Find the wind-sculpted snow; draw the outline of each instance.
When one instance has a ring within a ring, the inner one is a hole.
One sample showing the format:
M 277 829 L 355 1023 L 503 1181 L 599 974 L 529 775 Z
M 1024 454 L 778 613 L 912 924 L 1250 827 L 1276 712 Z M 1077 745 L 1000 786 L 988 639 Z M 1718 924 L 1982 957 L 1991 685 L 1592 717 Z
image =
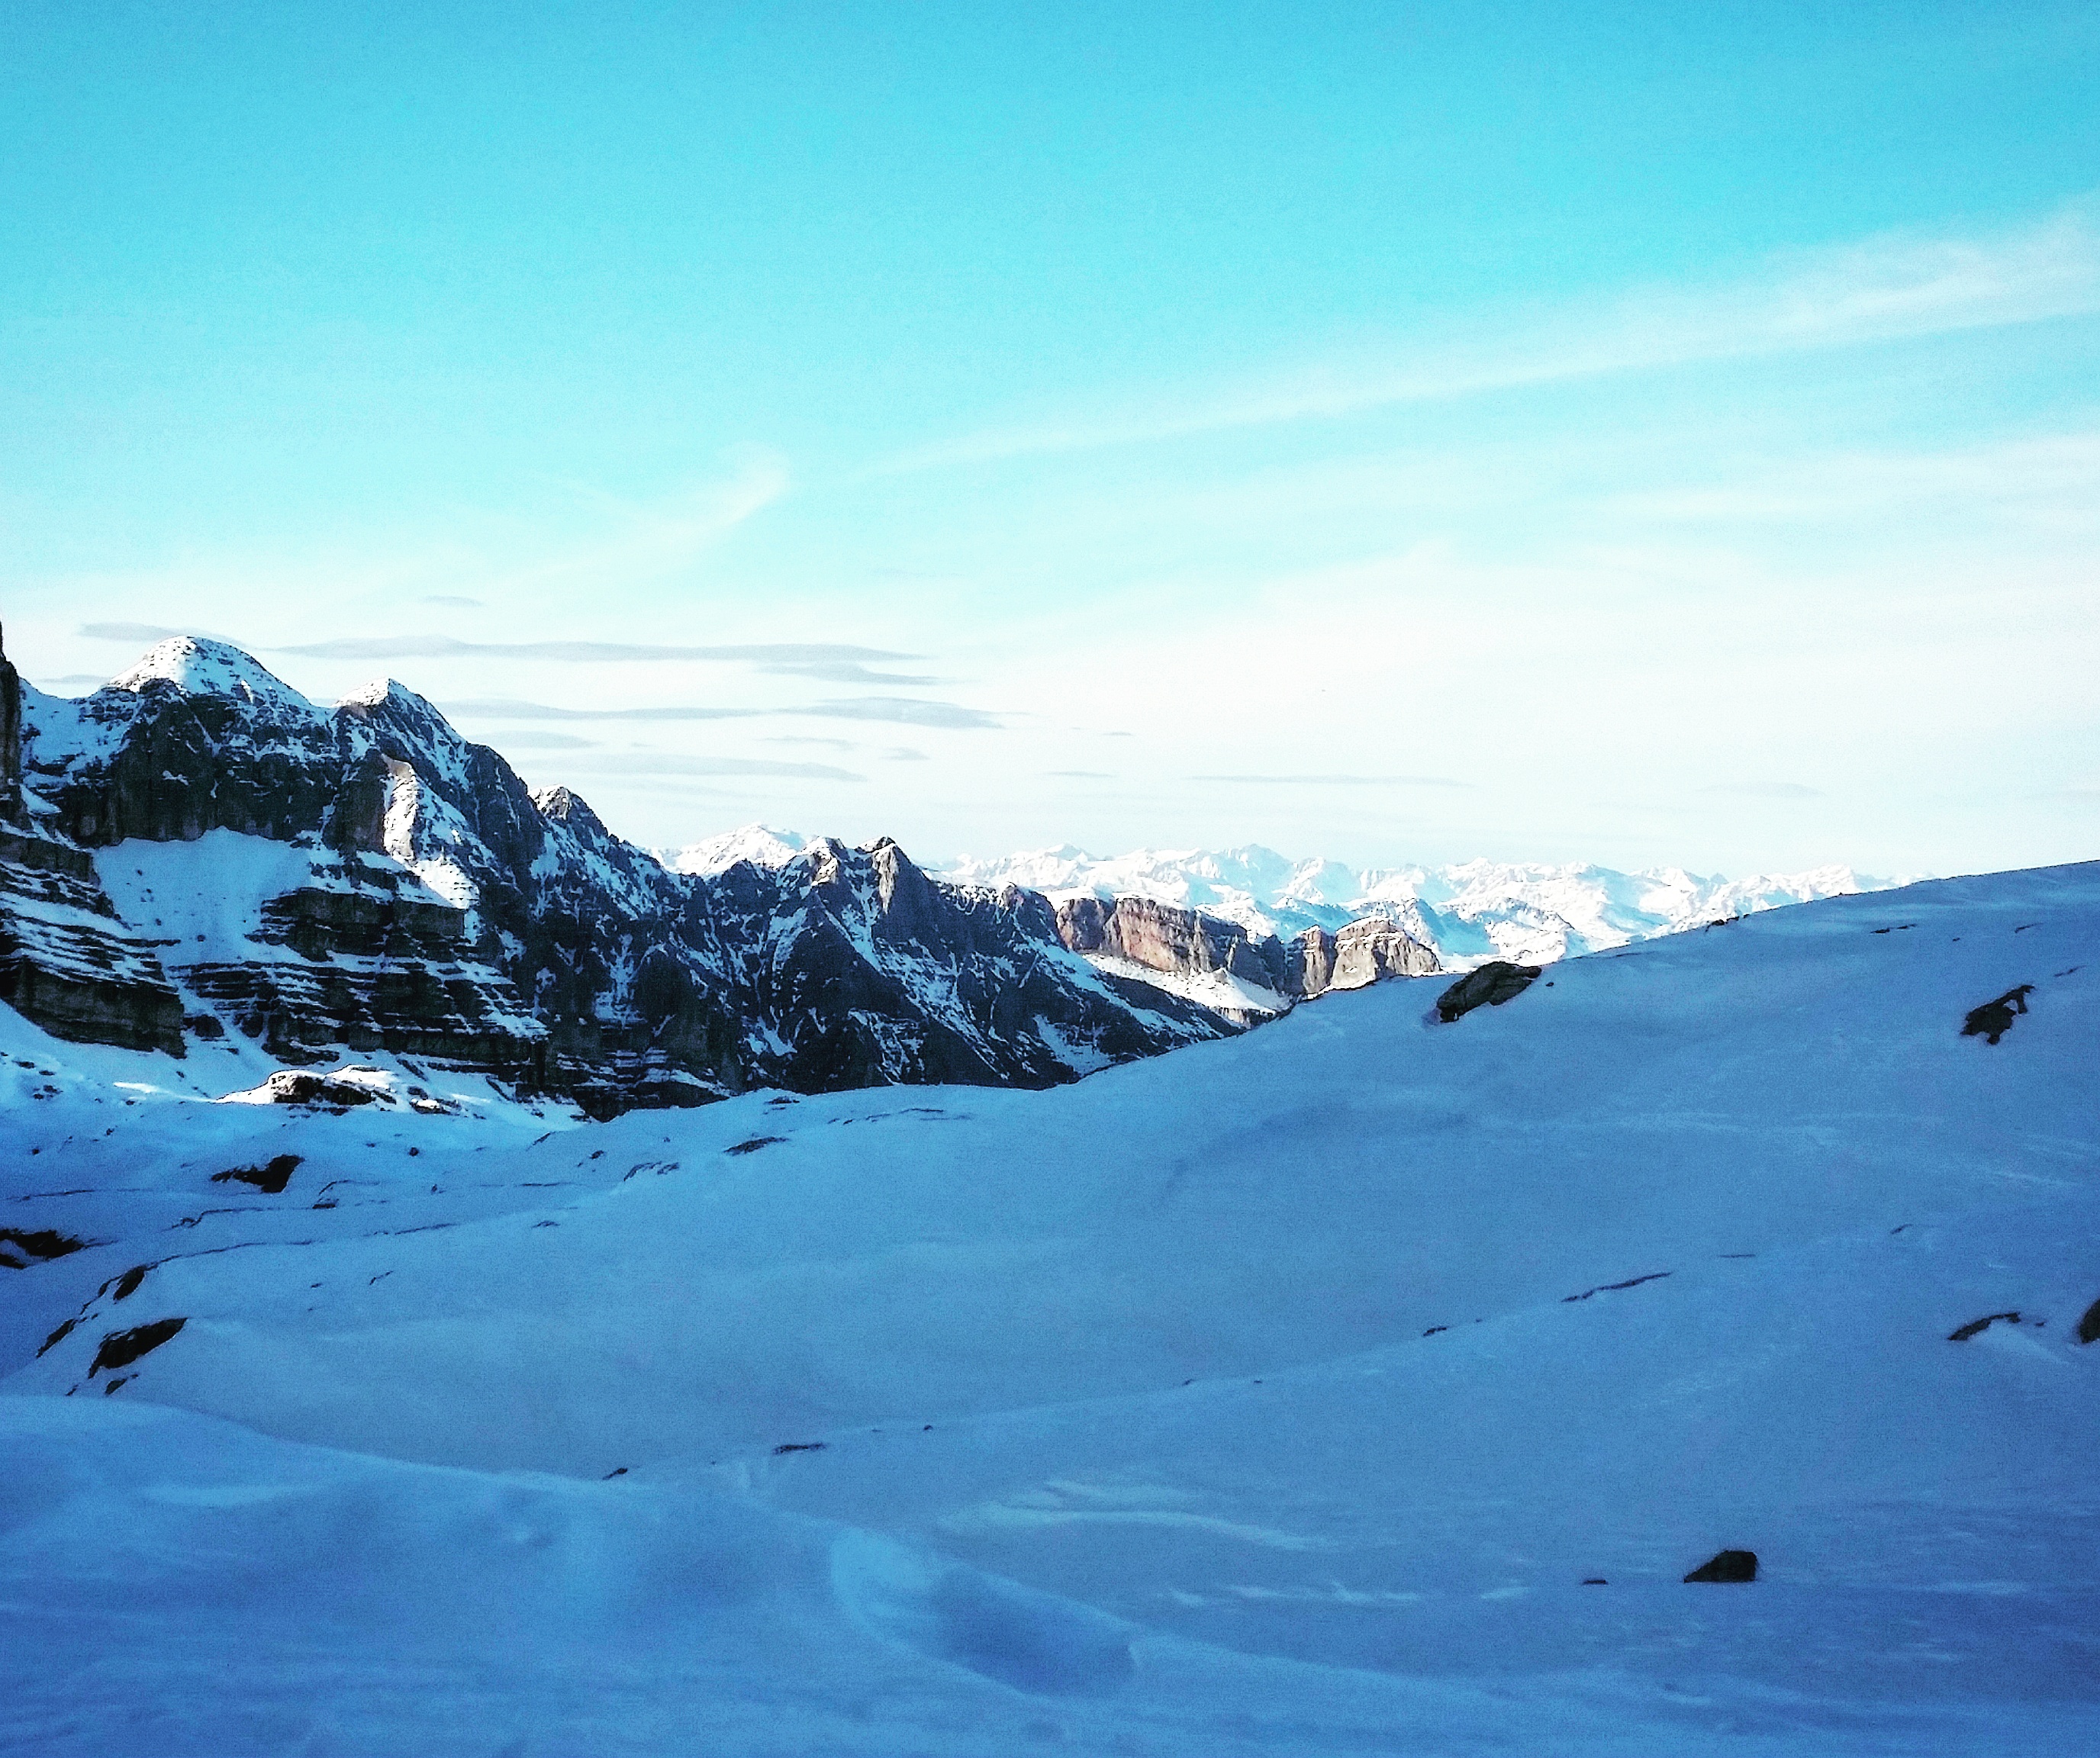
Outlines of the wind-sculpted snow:
M 2100 1498 L 2091 1478 L 2100 1234 L 2100 866 L 1938 883 L 1769 912 L 1553 966 L 1505 1003 L 1437 1020 L 1446 975 L 1338 995 L 1264 1028 L 1047 1091 L 953 1086 L 742 1097 L 591 1125 L 458 1081 L 430 1089 L 448 1108 L 212 1104 L 158 1078 L 164 1057 L 57 1042 L 0 1014 L 0 1223 L 82 1244 L 0 1273 L 6 1737 L 36 1752 L 336 1751 L 2005 1754 L 2066 1758 L 2100 1749 Z M 1995 1045 L 1961 1029 L 1970 1012 L 2020 987 L 2027 1010 Z M 1684 1581 L 1723 1550 L 1756 1553 L 1754 1583 Z M 110 1337 L 161 1337 L 119 1369 L 94 1366 Z M 219 1174 L 280 1166 L 280 1191 Z M 842 867 L 840 887 L 908 885 Z

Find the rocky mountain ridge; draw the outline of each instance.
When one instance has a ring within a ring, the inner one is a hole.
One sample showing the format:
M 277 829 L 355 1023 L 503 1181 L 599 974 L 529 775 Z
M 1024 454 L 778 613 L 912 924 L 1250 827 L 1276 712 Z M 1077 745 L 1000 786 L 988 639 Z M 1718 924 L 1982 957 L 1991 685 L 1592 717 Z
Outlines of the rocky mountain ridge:
M 1049 1086 L 1111 1064 L 1233 1032 L 1328 988 L 1434 962 L 1394 939 L 1352 961 L 1318 937 L 1286 945 L 1176 910 L 1101 914 L 1089 958 L 1073 946 L 1079 932 L 1035 891 L 929 879 L 890 840 L 856 850 L 823 837 L 686 873 L 624 841 L 565 787 L 532 793 L 496 751 L 464 739 L 429 702 L 395 682 L 377 684 L 330 707 L 308 701 L 239 649 L 185 637 L 163 642 L 111 683 L 82 698 L 57 698 L 1 676 L 0 997 L 56 1034 L 180 1055 L 236 1033 L 292 1065 L 378 1053 L 478 1072 L 609 1115 L 636 1105 L 693 1104 L 763 1086 L 811 1091 L 903 1082 Z

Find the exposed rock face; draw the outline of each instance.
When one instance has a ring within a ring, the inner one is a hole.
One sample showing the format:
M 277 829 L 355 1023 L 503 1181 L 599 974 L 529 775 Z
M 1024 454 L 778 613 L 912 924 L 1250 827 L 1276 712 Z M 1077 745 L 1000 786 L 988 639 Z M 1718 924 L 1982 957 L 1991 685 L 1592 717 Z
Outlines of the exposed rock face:
M 94 865 L 83 852 L 29 829 L 0 827 L 0 998 L 56 1037 L 183 1054 L 183 1006 L 148 943 L 126 930 L 96 882 Z
M 181 1003 L 148 945 L 128 932 L 99 885 L 93 862 L 84 851 L 49 828 L 50 808 L 24 789 L 24 698 L 18 672 L 0 651 L 0 998 L 56 1037 L 184 1054 Z
M 1083 895 L 1060 901 L 1055 909 L 1058 932 L 1067 948 L 1103 961 L 1187 978 L 1229 977 L 1252 989 L 1255 1011 L 1280 1011 L 1295 1001 L 1313 998 L 1327 990 L 1359 988 L 1386 976 L 1434 973 L 1440 967 L 1434 950 L 1390 921 L 1373 918 L 1349 923 L 1336 934 L 1315 927 L 1286 941 L 1274 936 L 1256 935 L 1237 923 L 1137 896 L 1109 900 Z
M 1334 935 L 1318 928 L 1308 930 L 1290 945 L 1297 949 L 1300 971 L 1295 993 L 1309 998 L 1330 989 L 1345 990 L 1362 987 L 1384 978 L 1434 974 L 1442 967 L 1433 948 L 1389 919 L 1368 916 L 1348 924 Z
M 21 690 L 19 672 L 4 654 L 4 640 L 0 638 L 0 822 L 19 824 L 22 817 L 21 784 L 22 754 Z
M 1113 973 L 1118 967 L 1196 980 L 1221 977 L 1238 980 L 1246 1006 L 1233 1014 L 1243 1023 L 1255 1014 L 1281 1012 L 1289 1003 L 1290 958 L 1282 944 L 1272 936 L 1255 937 L 1236 924 L 1143 897 L 1122 897 L 1110 901 L 1082 896 L 1057 904 L 1054 916 L 1061 941 L 1066 947 L 1101 962 Z
M 466 913 L 386 872 L 316 865 L 316 874 L 364 879 L 338 888 L 315 883 L 261 901 L 246 957 L 182 959 L 180 947 L 167 952 L 170 970 L 188 990 L 284 1062 L 332 1060 L 345 1049 L 363 1053 L 384 1049 L 455 1066 L 486 1069 L 514 1080 L 537 1077 L 545 1036 L 509 978 L 465 942 Z
M 331 711 L 307 702 L 237 649 L 185 638 L 164 643 L 110 685 L 78 702 L 25 693 L 26 809 L 42 826 L 43 858 L 80 889 L 67 906 L 95 927 L 104 991 L 58 994 L 52 954 L 12 980 L 45 1020 L 67 1019 L 79 1035 L 179 1051 L 186 1014 L 201 1038 L 232 1026 L 293 1064 L 383 1050 L 493 1073 L 606 1115 L 635 1104 L 694 1104 L 761 1084 L 814 1091 L 895 1081 L 1054 1085 L 1100 1067 L 1231 1032 L 1239 1022 L 1195 1001 L 1108 976 L 1065 949 L 1049 905 L 1032 892 L 972 889 L 928 879 L 893 842 L 858 851 L 820 839 L 778 868 L 740 862 L 712 875 L 677 874 L 615 835 L 568 790 L 533 796 L 496 753 L 464 740 L 430 704 L 396 684 L 375 687 Z

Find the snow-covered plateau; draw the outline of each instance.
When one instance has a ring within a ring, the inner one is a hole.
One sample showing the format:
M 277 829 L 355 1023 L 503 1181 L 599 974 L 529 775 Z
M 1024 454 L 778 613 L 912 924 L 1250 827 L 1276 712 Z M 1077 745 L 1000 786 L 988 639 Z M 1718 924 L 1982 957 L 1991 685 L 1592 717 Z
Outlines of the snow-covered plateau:
M 1446 976 L 1395 978 L 1069 1085 L 747 1092 L 695 1110 L 631 1110 L 602 1123 L 391 1057 L 291 1074 L 333 1106 L 208 1098 L 196 1058 L 60 1041 L 0 1007 L 0 1751 L 39 1754 L 1133 1754 L 2088 1755 L 2100 1749 L 2100 863 L 1841 896 L 1565 960 L 1504 1002 L 1437 1021 Z M 1747 1584 L 1683 1580 L 1724 1548 L 1757 1553 Z

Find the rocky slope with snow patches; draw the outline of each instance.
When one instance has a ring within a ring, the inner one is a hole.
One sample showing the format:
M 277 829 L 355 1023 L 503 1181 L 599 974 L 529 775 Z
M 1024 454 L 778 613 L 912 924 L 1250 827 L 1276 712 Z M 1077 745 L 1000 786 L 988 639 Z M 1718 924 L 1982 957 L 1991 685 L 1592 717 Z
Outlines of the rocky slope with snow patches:
M 621 840 L 566 788 L 532 795 L 498 753 L 462 738 L 430 703 L 397 683 L 380 683 L 332 707 L 310 703 L 236 648 L 185 637 L 165 641 L 108 685 L 76 701 L 2 680 L 6 807 L 0 817 L 0 998 L 62 1036 L 214 1059 L 247 1042 L 289 1064 L 380 1055 L 494 1076 L 527 1090 L 571 1097 L 592 1113 L 708 1102 L 759 1086 L 806 1090 L 937 1081 L 1042 1086 L 1240 1029 L 1246 1018 L 1091 964 L 1065 948 L 1048 905 L 1033 893 L 929 881 L 892 842 L 857 851 L 827 839 L 747 852 L 682 873 Z
M 1555 966 L 1504 1003 L 1436 1024 L 1440 979 L 1388 981 L 1240 1034 L 1048 1092 L 970 1087 L 738 1097 L 699 1110 L 539 1119 L 465 1080 L 321 1112 L 208 1102 L 170 1082 L 165 1056 L 63 1042 L 0 1012 L 0 1232 L 16 1245 L 0 1323 L 0 1668 L 9 1742 L 37 1753 L 510 1751 L 1751 1754 L 2075 1757 L 2100 1748 L 2100 1504 L 2089 1469 L 2100 1367 L 2100 865 L 1937 883 L 1771 911 Z M 1723 1549 L 1757 1553 L 1747 1585 L 1685 1580 Z
M 1434 950 L 1446 967 L 1458 969 L 1492 957 L 1535 963 L 1608 949 L 1756 910 L 1882 888 L 1843 866 L 1732 881 L 1665 868 L 1627 875 L 1592 865 L 1515 865 L 1477 861 L 1449 866 L 1357 870 L 1327 859 L 1295 860 L 1253 844 L 1220 852 L 1142 850 L 1101 859 L 1070 845 L 995 859 L 961 858 L 941 869 L 943 875 L 966 883 L 1013 883 L 1040 891 L 1061 905 L 1071 899 L 1140 897 L 1236 923 L 1253 934 L 1289 938 L 1315 927 L 1333 933 L 1366 919 L 1383 919 Z

